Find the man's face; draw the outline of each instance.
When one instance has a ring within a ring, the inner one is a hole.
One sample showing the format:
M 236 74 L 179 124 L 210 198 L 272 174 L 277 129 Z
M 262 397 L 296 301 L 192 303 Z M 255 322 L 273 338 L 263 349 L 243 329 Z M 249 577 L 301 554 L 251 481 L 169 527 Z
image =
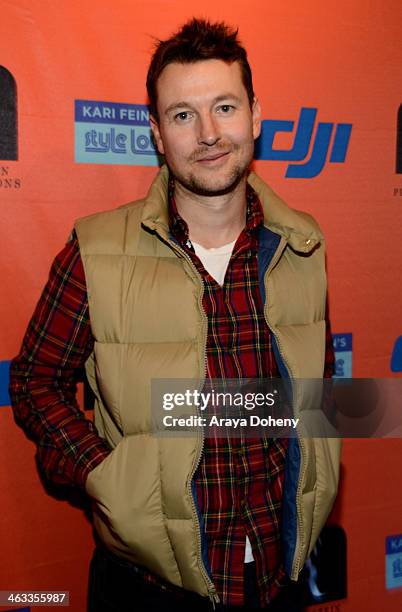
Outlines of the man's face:
M 254 153 L 254 140 L 260 134 L 260 104 L 255 100 L 251 110 L 238 62 L 228 64 L 223 61 L 212 59 L 189 64 L 171 63 L 164 69 L 158 79 L 157 84 L 159 123 L 151 117 L 151 125 L 159 152 L 165 155 L 166 162 L 176 180 L 193 193 L 211 196 L 230 192 L 246 174 Z

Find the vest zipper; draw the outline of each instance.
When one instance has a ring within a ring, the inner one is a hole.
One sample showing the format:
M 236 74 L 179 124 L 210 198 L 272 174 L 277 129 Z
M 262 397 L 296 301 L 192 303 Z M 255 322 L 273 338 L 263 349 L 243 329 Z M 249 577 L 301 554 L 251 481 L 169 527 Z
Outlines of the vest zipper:
M 296 539 L 296 545 L 293 559 L 291 579 L 296 580 L 300 569 L 301 557 L 301 552 L 304 543 L 301 507 L 301 500 L 302 496 L 301 489 L 301 484 L 304 479 L 306 467 L 306 451 L 303 438 L 299 436 L 299 432 L 297 432 L 301 453 L 301 467 L 296 494 L 296 505 L 297 527 L 298 531 Z M 264 276 L 264 282 L 266 298 L 264 308 L 265 319 L 270 330 L 275 339 L 280 354 L 283 362 L 288 372 L 292 385 L 292 391 L 295 387 L 294 382 L 294 377 L 285 358 L 282 345 L 278 337 L 273 330 L 266 313 L 267 295 L 267 279 L 270 273 L 280 258 L 286 246 L 286 240 L 282 237 L 277 250 L 272 258 L 270 263 Z
M 205 567 L 202 557 L 201 529 L 191 487 L 192 480 L 201 460 L 205 440 L 203 427 L 200 432 L 197 439 L 198 443 L 197 451 L 198 455 L 197 459 L 193 466 L 188 484 L 188 491 L 191 501 L 193 517 L 198 525 L 198 530 L 196 531 L 199 568 L 207 586 L 209 599 L 212 603 L 213 608 L 215 611 L 215 604 L 220 602 L 216 589 Z M 204 383 L 207 374 L 206 335 L 206 331 L 208 323 L 207 318 L 202 303 L 204 291 L 204 285 L 201 281 L 201 292 L 198 299 L 200 312 L 204 323 L 202 343 L 203 351 L 203 360 L 204 368 L 203 377 L 200 381 L 200 387 Z M 174 251 L 178 253 L 186 260 L 197 277 L 202 280 L 197 270 L 190 257 L 174 242 L 169 239 L 167 241 Z

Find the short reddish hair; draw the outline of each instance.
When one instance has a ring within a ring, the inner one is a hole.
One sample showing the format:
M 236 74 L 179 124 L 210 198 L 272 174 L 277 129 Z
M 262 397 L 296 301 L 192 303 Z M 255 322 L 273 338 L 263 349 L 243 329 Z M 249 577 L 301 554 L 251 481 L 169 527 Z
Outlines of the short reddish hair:
M 238 30 L 232 28 L 223 22 L 211 23 L 206 20 L 194 18 L 185 24 L 173 35 L 165 41 L 158 40 L 148 71 L 146 83 L 149 100 L 150 114 L 158 121 L 156 84 L 160 75 L 166 66 L 171 63 L 193 63 L 199 61 L 211 59 L 220 59 L 230 64 L 235 61 L 239 62 L 243 83 L 246 90 L 251 108 L 254 98 L 251 69 L 247 59 L 246 51 L 237 38 Z

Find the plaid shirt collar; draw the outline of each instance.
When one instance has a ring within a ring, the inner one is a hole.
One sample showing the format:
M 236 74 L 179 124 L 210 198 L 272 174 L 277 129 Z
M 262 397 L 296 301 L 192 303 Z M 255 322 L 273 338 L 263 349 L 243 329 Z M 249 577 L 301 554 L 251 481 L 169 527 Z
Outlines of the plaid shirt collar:
M 168 193 L 169 228 L 172 234 L 181 245 L 187 245 L 189 241 L 189 232 L 188 225 L 178 212 L 175 200 L 174 193 L 175 184 L 172 176 L 169 176 Z M 262 225 L 264 220 L 264 215 L 261 203 L 256 193 L 249 183 L 247 183 L 246 190 L 246 200 L 247 204 L 246 215 L 246 224 L 244 231 L 248 237 L 252 237 L 256 238 L 256 229 Z

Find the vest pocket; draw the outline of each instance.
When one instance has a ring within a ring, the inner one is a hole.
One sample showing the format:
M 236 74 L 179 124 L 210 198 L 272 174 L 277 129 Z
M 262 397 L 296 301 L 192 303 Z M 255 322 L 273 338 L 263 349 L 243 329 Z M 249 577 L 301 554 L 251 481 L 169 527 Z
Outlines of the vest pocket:
M 157 437 L 149 434 L 141 433 L 123 437 L 110 454 L 89 474 L 86 485 L 86 491 L 95 503 L 95 525 L 100 536 L 106 545 L 117 552 L 125 551 L 125 555 L 138 565 L 142 565 L 163 578 L 180 586 L 181 580 L 179 571 L 168 532 L 162 501 L 159 447 Z
M 88 475 L 85 486 L 85 490 L 89 496 L 99 503 L 101 503 L 102 495 L 102 482 L 105 478 L 104 477 L 108 472 L 108 467 L 114 460 L 114 456 L 117 452 L 120 446 L 124 443 L 125 438 L 123 437 L 113 450 L 112 449 L 109 455 L 103 459 L 103 461 L 96 466 Z

